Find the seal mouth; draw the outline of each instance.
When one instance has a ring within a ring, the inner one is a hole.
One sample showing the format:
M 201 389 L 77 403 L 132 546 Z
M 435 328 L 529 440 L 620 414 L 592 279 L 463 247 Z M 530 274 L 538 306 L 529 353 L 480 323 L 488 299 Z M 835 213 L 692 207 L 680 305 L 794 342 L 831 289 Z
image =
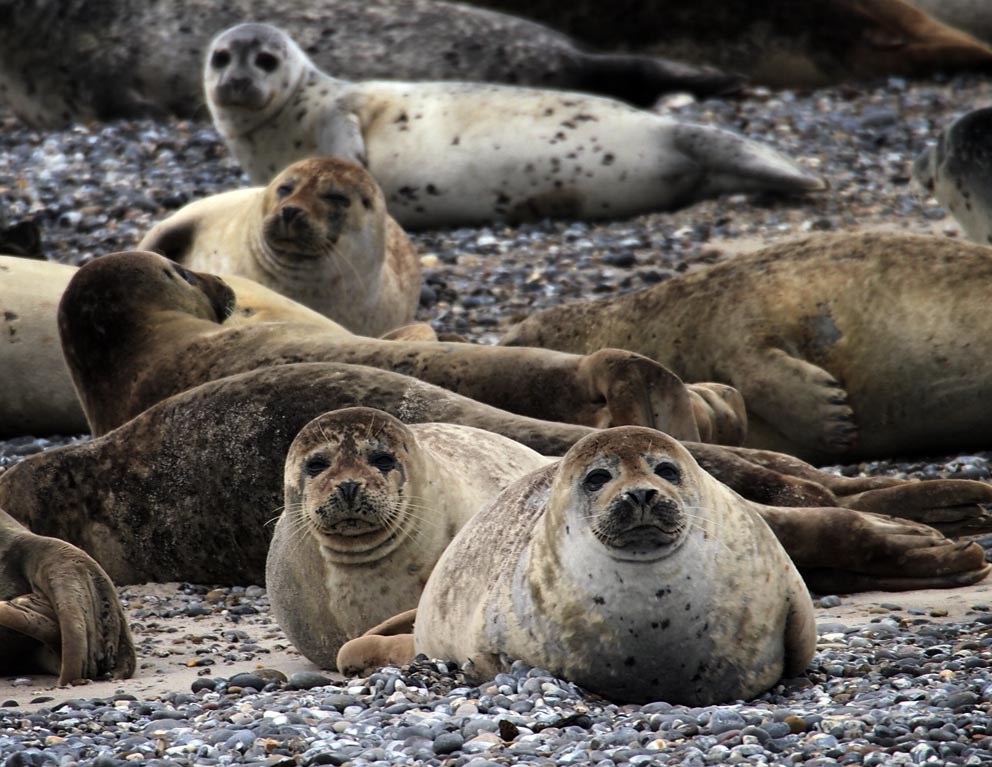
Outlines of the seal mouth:
M 351 517 L 336 520 L 330 524 L 326 525 L 322 532 L 327 536 L 333 538 L 339 537 L 344 538 L 352 538 L 372 536 L 383 532 L 386 528 L 367 519 Z
M 651 552 L 674 545 L 679 541 L 684 528 L 678 527 L 672 530 L 668 530 L 656 525 L 640 525 L 620 532 L 614 533 L 607 544 L 614 549 L 635 553 L 640 551 Z

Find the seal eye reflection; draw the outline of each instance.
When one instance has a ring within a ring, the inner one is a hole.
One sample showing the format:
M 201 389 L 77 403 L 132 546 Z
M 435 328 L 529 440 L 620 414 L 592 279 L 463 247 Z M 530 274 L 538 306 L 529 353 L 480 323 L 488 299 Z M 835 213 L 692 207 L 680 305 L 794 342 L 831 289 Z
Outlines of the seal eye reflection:
M 279 65 L 279 59 L 275 56 L 271 54 L 262 52 L 258 54 L 255 59 L 255 65 L 264 71 L 270 73 L 276 70 Z
M 667 462 L 661 462 L 654 468 L 654 473 L 662 479 L 672 484 L 680 484 L 681 480 L 681 475 L 679 470 L 674 464 Z
M 397 462 L 394 456 L 385 452 L 374 452 L 368 459 L 369 464 L 385 474 L 396 468 Z
M 611 473 L 604 469 L 595 469 L 587 474 L 583 481 L 583 485 L 587 491 L 594 492 L 598 491 L 608 482 L 612 479 Z
M 321 456 L 314 456 L 308 460 L 304 466 L 305 473 L 310 477 L 316 477 L 327 469 L 330 465 L 328 461 Z
M 212 53 L 210 64 L 215 69 L 224 69 L 230 62 L 231 56 L 227 51 L 219 50 Z
M 276 192 L 278 198 L 282 199 L 284 198 L 293 192 L 294 187 L 292 183 L 284 183 L 277 187 Z

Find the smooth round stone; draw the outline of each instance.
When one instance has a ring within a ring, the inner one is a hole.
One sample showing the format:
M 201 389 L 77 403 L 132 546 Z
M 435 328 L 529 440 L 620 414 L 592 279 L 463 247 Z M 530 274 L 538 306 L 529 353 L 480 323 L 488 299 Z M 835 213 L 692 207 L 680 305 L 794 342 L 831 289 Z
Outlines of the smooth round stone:
M 461 749 L 464 743 L 464 737 L 458 732 L 447 732 L 439 735 L 435 738 L 433 746 L 436 754 L 443 755 L 448 754 Z
M 308 690 L 316 687 L 332 685 L 334 684 L 333 680 L 319 673 L 310 671 L 300 671 L 292 674 L 287 680 L 287 684 L 291 689 Z
M 254 673 L 240 673 L 234 675 L 229 678 L 228 683 L 229 687 L 252 688 L 259 692 L 266 686 L 266 680 Z

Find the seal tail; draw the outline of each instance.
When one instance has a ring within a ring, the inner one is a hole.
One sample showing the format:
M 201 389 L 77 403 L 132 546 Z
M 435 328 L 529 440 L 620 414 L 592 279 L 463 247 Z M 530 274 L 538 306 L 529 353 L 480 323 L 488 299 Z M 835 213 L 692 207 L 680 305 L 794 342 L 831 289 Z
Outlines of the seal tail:
M 744 77 L 706 66 L 695 66 L 657 57 L 623 54 L 604 54 L 582 53 L 575 81 L 570 87 L 576 90 L 610 96 L 639 107 L 650 107 L 664 94 L 674 92 L 688 92 L 699 98 L 727 95 L 739 91 L 744 81 Z
M 762 191 L 800 193 L 827 189 L 830 185 L 819 175 L 804 169 L 793 160 L 777 150 L 724 129 L 701 125 L 676 123 L 674 127 L 674 147 L 697 164 L 704 172 L 696 191 L 696 199 L 723 193 Z

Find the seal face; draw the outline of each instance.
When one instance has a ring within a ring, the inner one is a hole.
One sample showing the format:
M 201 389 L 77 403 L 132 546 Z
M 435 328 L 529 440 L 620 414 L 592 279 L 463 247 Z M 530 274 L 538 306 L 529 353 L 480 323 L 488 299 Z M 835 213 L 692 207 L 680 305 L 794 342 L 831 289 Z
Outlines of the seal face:
M 381 185 L 391 213 L 405 227 L 478 224 L 498 220 L 522 221 L 545 217 L 616 218 L 653 210 L 678 208 L 725 192 L 767 190 L 801 192 L 826 188 L 824 181 L 771 148 L 721 129 L 680 123 L 606 99 L 576 93 L 453 82 L 346 81 L 324 74 L 282 30 L 268 25 L 252 24 L 227 29 L 215 38 L 205 64 L 204 85 L 214 125 L 243 168 L 256 183 L 266 183 L 290 162 L 313 155 L 335 155 L 365 165 Z M 256 64 L 263 50 L 265 67 Z

